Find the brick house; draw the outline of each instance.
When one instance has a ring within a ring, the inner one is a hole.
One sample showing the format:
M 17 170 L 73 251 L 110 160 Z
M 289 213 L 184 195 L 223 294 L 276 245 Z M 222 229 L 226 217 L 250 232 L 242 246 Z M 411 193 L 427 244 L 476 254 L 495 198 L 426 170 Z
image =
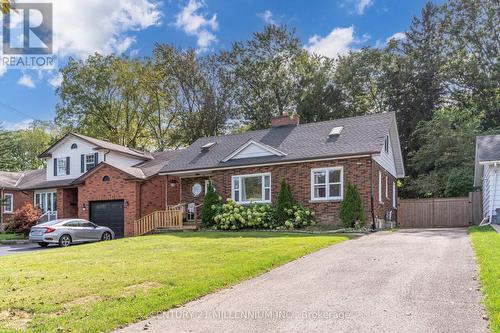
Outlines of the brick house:
M 360 190 L 369 225 L 378 228 L 393 224 L 397 217 L 397 179 L 405 176 L 395 116 L 394 112 L 305 124 L 301 124 L 297 116 L 289 117 L 287 113 L 272 120 L 272 128 L 238 134 L 199 139 L 161 170 L 160 175 L 179 176 L 181 184 L 181 202 L 194 203 L 196 208 L 202 204 L 207 185 L 210 181 L 221 196 L 243 204 L 254 202 L 272 203 L 276 200 L 281 179 L 285 179 L 291 186 L 295 200 L 314 210 L 320 223 L 332 225 L 340 225 L 338 214 L 347 181 L 353 184 Z
M 0 223 L 6 223 L 11 217 L 13 212 L 27 202 L 33 202 L 46 214 L 63 218 L 83 218 L 112 228 L 118 237 L 134 235 L 134 221 L 152 212 L 164 210 L 169 206 L 180 204 L 187 207 L 186 219 L 196 221 L 209 181 L 223 198 L 230 198 L 242 204 L 253 202 L 272 203 L 276 200 L 281 178 L 291 184 L 295 200 L 314 210 L 320 223 L 339 225 L 338 213 L 347 181 L 353 184 L 360 190 L 369 224 L 379 228 L 396 221 L 397 179 L 405 176 L 395 117 L 393 113 L 372 115 L 299 125 L 299 118 L 286 115 L 273 119 L 269 129 L 215 137 L 201 138 L 186 149 L 151 154 L 74 133 L 70 133 L 50 147 L 40 157 L 46 161 L 46 169 L 18 173 L 0 172 L 0 196 L 6 199 L 4 205 L 0 205 Z
M 159 176 L 158 171 L 179 154 L 179 151 L 167 151 L 153 154 L 136 150 L 74 133 L 70 133 L 47 149 L 40 157 L 45 160 L 46 169 L 18 173 L 0 172 L 0 196 L 6 199 L 4 205 L 0 205 L 0 224 L 8 223 L 13 213 L 27 202 L 32 202 L 41 209 L 43 213 L 51 219 L 58 218 L 81 218 L 88 219 L 100 225 L 109 226 L 114 230 L 117 237 L 129 236 L 133 235 L 133 224 L 135 220 L 154 211 L 164 209 L 168 205 L 179 204 L 180 193 L 176 176 Z

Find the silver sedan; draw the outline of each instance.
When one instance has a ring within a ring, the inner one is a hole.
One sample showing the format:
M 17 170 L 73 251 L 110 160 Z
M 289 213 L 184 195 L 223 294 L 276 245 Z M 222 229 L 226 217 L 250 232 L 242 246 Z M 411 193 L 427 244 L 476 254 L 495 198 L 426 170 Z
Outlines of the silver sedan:
M 33 226 L 30 231 L 29 238 L 31 242 L 37 243 L 44 248 L 50 244 L 57 244 L 63 248 L 75 243 L 79 243 L 101 241 L 105 241 L 114 239 L 114 233 L 110 228 L 99 226 L 86 220 L 80 219 L 61 219 L 47 222 Z

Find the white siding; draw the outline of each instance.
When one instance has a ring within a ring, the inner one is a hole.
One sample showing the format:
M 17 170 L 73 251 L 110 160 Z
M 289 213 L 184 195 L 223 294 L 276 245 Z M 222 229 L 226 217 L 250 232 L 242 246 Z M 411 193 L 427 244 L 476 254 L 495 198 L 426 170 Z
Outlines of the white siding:
M 231 159 L 238 159 L 256 157 L 269 156 L 274 155 L 273 153 L 254 144 L 251 144 L 245 148 L 241 151 L 235 156 Z
M 117 153 L 112 151 L 106 154 L 107 151 L 100 150 L 98 151 L 94 149 L 96 147 L 83 140 L 70 136 L 62 142 L 53 150 L 51 158 L 47 159 L 47 180 L 51 181 L 53 180 L 76 179 L 82 175 L 81 168 L 81 154 L 93 154 L 98 153 L 98 163 L 105 161 L 109 164 L 119 167 L 130 167 L 141 162 L 143 160 L 126 155 Z M 70 159 L 70 174 L 54 176 L 54 158 L 61 159 L 66 159 L 68 156 Z M 76 143 L 78 147 L 77 149 L 71 149 L 71 146 Z
M 383 146 L 379 156 L 378 155 L 373 157 L 374 160 L 392 175 L 397 178 L 396 166 L 395 163 L 393 150 L 392 146 L 393 145 L 389 137 L 389 151 L 387 152 L 386 153 Z
M 483 186 L 483 212 L 484 216 L 489 216 L 491 208 L 493 204 L 493 215 L 496 215 L 496 210 L 500 208 L 500 166 L 495 167 L 497 171 L 496 182 L 496 195 L 495 192 L 495 174 L 493 165 L 484 165 Z

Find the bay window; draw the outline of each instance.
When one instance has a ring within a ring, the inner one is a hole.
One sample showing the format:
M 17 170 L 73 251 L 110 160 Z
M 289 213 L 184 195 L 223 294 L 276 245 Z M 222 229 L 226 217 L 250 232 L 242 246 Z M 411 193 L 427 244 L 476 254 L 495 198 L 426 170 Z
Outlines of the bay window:
M 312 169 L 311 172 L 311 201 L 336 200 L 343 200 L 343 167 L 334 167 L 330 168 Z
M 232 199 L 236 202 L 244 204 L 253 203 L 271 203 L 271 173 L 265 173 L 263 174 L 252 174 L 248 175 L 232 176 Z

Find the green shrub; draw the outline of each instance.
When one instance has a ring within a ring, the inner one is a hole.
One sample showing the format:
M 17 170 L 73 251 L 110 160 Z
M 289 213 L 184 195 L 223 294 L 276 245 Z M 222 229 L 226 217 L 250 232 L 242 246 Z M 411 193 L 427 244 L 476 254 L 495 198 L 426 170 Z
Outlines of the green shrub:
M 348 182 L 347 186 L 343 201 L 340 206 L 340 218 L 344 227 L 348 228 L 361 227 L 365 224 L 365 214 L 361 197 L 357 188 Z
M 284 177 L 281 181 L 280 188 L 277 199 L 275 207 L 275 215 L 274 213 L 275 222 L 279 225 L 283 225 L 287 221 L 289 217 L 286 211 L 293 207 L 294 203 L 292 192 L 290 185 L 286 183 Z
M 229 199 L 225 205 L 224 203 L 214 218 L 214 228 L 222 230 L 255 229 L 289 229 L 300 228 L 309 225 L 313 225 L 314 212 L 299 205 L 295 205 L 290 208 L 284 210 L 284 214 L 285 218 L 283 222 L 278 222 L 275 218 L 275 207 L 267 204 L 253 204 L 246 206 L 240 205 Z
M 314 211 L 313 211 L 298 204 L 294 204 L 290 209 L 285 209 L 286 219 L 282 224 L 278 226 L 278 229 L 296 229 L 307 226 L 315 224 L 314 219 Z
M 217 214 L 222 204 L 221 199 L 215 190 L 211 183 L 209 183 L 207 188 L 207 192 L 205 196 L 201 214 L 202 225 L 205 227 L 211 227 L 214 223 L 214 218 Z

